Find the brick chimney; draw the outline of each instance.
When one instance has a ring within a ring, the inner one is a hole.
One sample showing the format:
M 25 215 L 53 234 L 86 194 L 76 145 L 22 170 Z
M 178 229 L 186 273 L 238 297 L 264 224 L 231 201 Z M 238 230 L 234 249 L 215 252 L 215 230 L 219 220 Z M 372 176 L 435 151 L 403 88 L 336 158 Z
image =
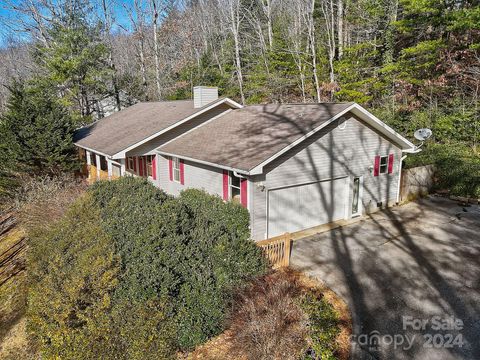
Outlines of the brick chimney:
M 197 86 L 193 88 L 193 92 L 194 108 L 199 108 L 204 106 L 218 99 L 218 88 L 216 87 L 201 86 Z

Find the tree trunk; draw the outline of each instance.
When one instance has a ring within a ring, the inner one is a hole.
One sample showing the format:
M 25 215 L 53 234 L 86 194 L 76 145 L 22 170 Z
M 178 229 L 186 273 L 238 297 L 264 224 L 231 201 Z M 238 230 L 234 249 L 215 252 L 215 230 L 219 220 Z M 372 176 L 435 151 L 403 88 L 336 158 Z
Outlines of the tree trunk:
M 241 98 L 241 103 L 245 105 L 245 99 L 243 89 L 243 79 L 240 54 L 240 49 L 238 35 L 237 33 L 234 37 L 235 49 L 235 60 L 237 75 L 238 82 L 239 86 L 239 90 Z
M 117 110 L 117 111 L 121 111 L 121 103 L 118 85 L 117 77 L 117 73 L 113 57 L 113 45 L 111 39 L 111 26 L 112 24 L 111 19 L 107 5 L 106 0 L 102 0 L 102 8 L 104 13 L 105 27 L 105 34 L 108 45 L 108 60 L 109 66 L 112 71 L 112 79 L 113 93 Z
M 315 0 L 311 0 L 308 17 L 308 38 L 312 61 L 312 70 L 313 74 L 314 84 L 316 91 L 317 102 L 321 102 L 321 89 L 317 71 L 316 47 L 315 30 L 313 14 L 314 12 Z
M 337 59 L 341 59 L 343 55 L 344 39 L 343 18 L 343 13 L 344 9 L 343 0 L 337 0 L 337 32 L 338 46 Z
M 243 89 L 243 78 L 241 62 L 240 51 L 239 33 L 240 23 L 240 5 L 239 1 L 235 0 L 230 0 L 230 21 L 231 29 L 234 41 L 235 57 L 235 65 L 236 69 L 240 95 L 242 104 L 245 104 L 245 99 Z
M 271 50 L 273 46 L 273 36 L 272 21 L 272 17 L 271 0 L 265 0 L 264 7 L 265 14 L 267 19 L 267 29 L 269 45 L 269 50 Z
M 157 90 L 157 94 L 158 100 L 162 100 L 162 94 L 160 80 L 160 68 L 159 61 L 158 40 L 157 36 L 158 26 L 158 19 L 159 13 L 158 15 L 156 0 L 152 0 L 153 14 L 153 34 L 154 48 L 155 70 L 156 78 L 155 76 Z

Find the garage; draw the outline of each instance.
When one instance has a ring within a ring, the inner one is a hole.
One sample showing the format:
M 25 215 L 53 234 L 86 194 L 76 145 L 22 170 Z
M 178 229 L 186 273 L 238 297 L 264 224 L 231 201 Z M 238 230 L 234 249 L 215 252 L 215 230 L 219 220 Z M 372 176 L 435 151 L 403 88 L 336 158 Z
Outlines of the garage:
M 303 184 L 268 190 L 268 212 L 267 221 L 268 237 L 280 235 L 286 232 L 294 232 L 345 218 L 348 193 L 348 186 L 347 177 L 344 177 L 311 183 Z

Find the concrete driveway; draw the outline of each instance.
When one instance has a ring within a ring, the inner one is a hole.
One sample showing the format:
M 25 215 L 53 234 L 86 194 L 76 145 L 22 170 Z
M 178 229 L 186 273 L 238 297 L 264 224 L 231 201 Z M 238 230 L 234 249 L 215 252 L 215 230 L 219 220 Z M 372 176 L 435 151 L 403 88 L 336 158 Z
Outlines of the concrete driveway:
M 455 202 L 437 197 L 431 198 L 377 213 L 366 219 L 351 225 L 294 242 L 291 261 L 292 266 L 318 278 L 348 302 L 353 319 L 352 359 L 420 359 L 424 360 L 463 359 L 480 359 L 480 206 L 463 207 Z

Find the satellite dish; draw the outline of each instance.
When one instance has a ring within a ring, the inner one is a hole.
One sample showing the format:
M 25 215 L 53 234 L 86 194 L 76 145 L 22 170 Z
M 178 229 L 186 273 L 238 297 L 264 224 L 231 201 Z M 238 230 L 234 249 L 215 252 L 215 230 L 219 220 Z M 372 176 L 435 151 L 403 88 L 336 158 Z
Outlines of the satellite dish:
M 414 136 L 417 140 L 422 141 L 424 141 L 428 139 L 432 134 L 432 130 L 431 130 L 427 128 L 423 128 L 419 129 L 414 132 Z

